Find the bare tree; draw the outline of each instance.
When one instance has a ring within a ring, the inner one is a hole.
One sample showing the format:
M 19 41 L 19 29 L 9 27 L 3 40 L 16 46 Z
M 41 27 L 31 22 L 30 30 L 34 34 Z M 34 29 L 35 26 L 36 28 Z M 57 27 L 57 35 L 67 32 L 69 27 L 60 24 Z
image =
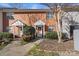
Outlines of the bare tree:
M 56 30 L 58 37 L 58 43 L 62 42 L 61 41 L 62 34 L 61 33 L 61 27 L 60 20 L 61 10 L 61 6 L 58 6 L 60 5 L 55 3 L 53 4 L 47 3 L 49 4 L 42 4 L 47 6 L 51 9 L 49 9 L 51 13 L 54 13 L 55 14 L 56 22 Z
M 69 12 L 69 11 L 74 10 L 72 11 L 76 10 L 79 11 L 78 7 L 79 5 L 79 4 L 69 3 L 45 3 L 47 4 L 42 4 L 48 6 L 50 11 L 50 12 L 55 14 L 55 17 L 57 22 L 56 23 L 56 27 L 58 30 L 57 29 L 58 39 L 58 43 L 62 42 L 61 41 L 62 34 L 61 32 L 62 26 L 61 28 L 62 24 L 61 25 L 62 20 L 61 20 L 65 15 L 65 14 Z M 69 17 L 70 16 L 71 22 L 69 19 L 68 23 L 69 21 L 69 25 L 71 23 L 76 23 L 73 19 L 74 17 L 72 15 L 67 16 Z M 64 14 L 65 11 L 66 13 Z

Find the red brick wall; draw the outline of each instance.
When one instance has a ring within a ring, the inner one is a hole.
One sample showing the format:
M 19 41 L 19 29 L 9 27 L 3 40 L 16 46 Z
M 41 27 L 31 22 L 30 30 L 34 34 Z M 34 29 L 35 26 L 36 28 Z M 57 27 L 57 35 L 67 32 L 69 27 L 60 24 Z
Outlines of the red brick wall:
M 45 22 L 46 27 L 45 28 L 46 32 L 48 30 L 48 26 L 55 25 L 56 25 L 56 22 L 55 17 L 52 18 L 48 20 L 46 16 L 47 13 L 43 12 L 15 12 L 13 16 L 14 16 L 15 20 L 9 20 L 9 25 L 12 25 L 10 24 L 16 20 L 20 20 L 26 24 L 26 25 L 30 25 L 34 26 L 35 21 L 36 23 L 36 18 L 38 18 L 38 20 L 43 20 L 41 21 Z M 57 28 L 53 29 L 56 30 L 56 29 Z M 6 22 L 8 21 L 7 19 Z M 36 16 L 33 16 L 34 15 Z M 4 18 L 5 18 L 5 17 L 4 16 Z M 8 25 L 8 24 L 7 23 L 7 25 Z M 5 26 L 4 25 L 4 27 L 5 27 Z
M 6 32 L 6 29 L 9 25 L 9 21 L 6 16 L 6 12 L 3 12 L 3 32 Z

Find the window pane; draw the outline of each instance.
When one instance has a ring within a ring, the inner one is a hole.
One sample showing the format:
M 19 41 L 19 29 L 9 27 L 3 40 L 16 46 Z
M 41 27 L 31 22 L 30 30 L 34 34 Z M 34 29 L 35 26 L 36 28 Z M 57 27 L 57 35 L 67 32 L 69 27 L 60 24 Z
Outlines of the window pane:
M 49 32 L 53 31 L 53 27 L 49 26 L 48 29 Z
M 51 32 L 55 29 L 55 26 L 54 25 L 50 25 L 48 28 L 48 31 Z
M 53 13 L 48 13 L 47 15 L 47 19 L 49 19 L 53 18 Z

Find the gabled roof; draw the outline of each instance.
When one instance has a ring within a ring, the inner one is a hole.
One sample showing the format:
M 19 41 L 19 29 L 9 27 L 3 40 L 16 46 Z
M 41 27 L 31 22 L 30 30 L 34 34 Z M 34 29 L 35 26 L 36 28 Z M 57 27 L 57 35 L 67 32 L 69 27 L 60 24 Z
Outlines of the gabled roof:
M 45 25 L 45 23 L 43 21 L 39 20 L 35 22 L 34 25 Z
M 19 20 L 15 20 L 17 21 L 13 22 L 11 26 L 23 26 L 25 24 L 21 21 Z

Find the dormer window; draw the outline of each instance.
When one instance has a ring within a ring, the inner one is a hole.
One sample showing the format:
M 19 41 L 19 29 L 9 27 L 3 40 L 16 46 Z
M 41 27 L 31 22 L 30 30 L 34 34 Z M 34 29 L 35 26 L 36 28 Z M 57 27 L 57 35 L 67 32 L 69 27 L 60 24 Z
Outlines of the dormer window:
M 6 15 L 9 20 L 13 20 L 14 19 L 13 15 L 14 14 L 10 12 L 6 14 Z
M 47 18 L 48 20 L 52 18 L 53 18 L 53 13 L 47 13 Z

